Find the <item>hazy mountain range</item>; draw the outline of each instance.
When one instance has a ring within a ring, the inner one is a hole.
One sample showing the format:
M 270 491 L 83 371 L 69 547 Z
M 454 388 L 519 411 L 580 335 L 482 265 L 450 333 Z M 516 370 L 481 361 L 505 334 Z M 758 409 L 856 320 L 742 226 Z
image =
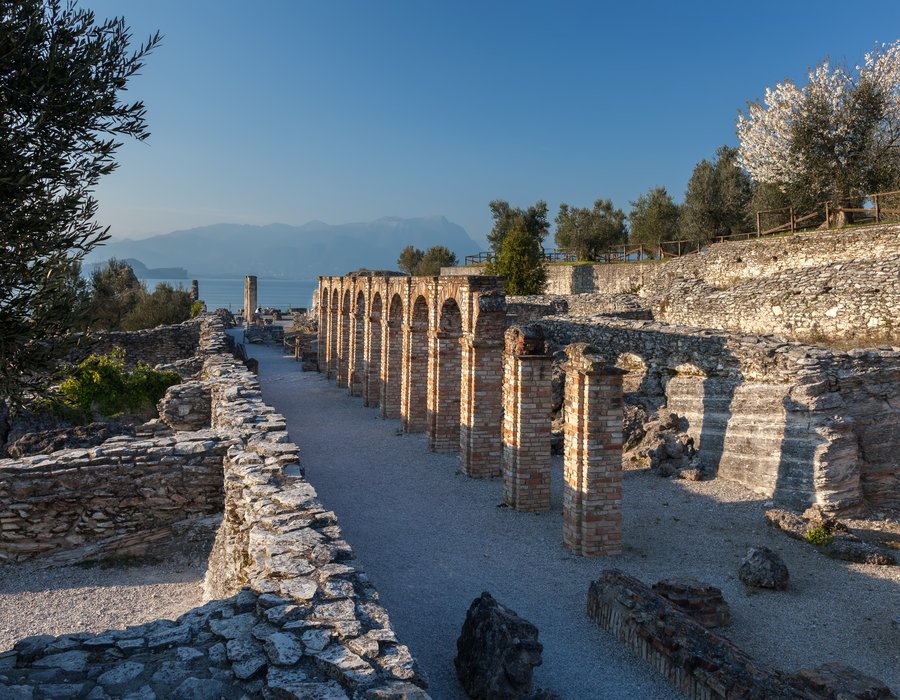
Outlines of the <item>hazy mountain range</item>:
M 120 259 L 136 259 L 149 268 L 181 267 L 186 269 L 190 277 L 238 277 L 249 274 L 261 277 L 311 280 L 320 275 L 339 275 L 363 267 L 374 269 L 396 269 L 396 261 L 403 248 L 410 244 L 424 250 L 435 245 L 444 245 L 455 253 L 461 262 L 466 254 L 478 252 L 484 246 L 471 239 L 464 229 L 442 217 L 410 218 L 385 217 L 372 222 L 331 225 L 318 221 L 312 221 L 301 226 L 274 224 L 264 226 L 220 224 L 162 234 L 139 240 L 113 239 L 92 251 L 86 262 L 101 262 L 113 257 Z

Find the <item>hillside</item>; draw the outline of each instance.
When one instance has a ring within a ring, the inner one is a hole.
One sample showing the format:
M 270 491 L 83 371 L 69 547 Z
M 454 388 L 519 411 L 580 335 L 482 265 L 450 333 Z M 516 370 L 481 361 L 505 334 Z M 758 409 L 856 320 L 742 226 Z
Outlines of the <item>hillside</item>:
M 149 268 L 182 266 L 193 277 L 231 277 L 253 274 L 263 278 L 313 279 L 319 275 L 343 274 L 360 267 L 394 269 L 398 255 L 405 246 L 411 244 L 423 249 L 436 245 L 444 245 L 456 253 L 459 258 L 480 248 L 461 227 L 442 217 L 404 219 L 386 216 L 373 222 L 330 225 L 316 220 L 300 226 L 274 224 L 264 226 L 220 224 L 163 234 L 140 240 L 113 240 L 93 251 L 87 262 L 104 261 L 110 257 L 138 259 Z

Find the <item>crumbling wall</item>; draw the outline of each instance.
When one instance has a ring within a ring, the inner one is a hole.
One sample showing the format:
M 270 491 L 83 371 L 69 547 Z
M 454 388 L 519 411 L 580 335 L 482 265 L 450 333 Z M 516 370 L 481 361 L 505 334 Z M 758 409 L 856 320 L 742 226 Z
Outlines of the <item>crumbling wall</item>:
M 106 354 L 117 348 L 125 350 L 125 365 L 131 368 L 141 362 L 154 366 L 158 364 L 168 364 L 196 356 L 200 343 L 201 323 L 198 318 L 181 324 L 164 326 L 138 331 L 108 331 L 95 333 L 69 360 L 77 363 L 89 354 Z
M 112 438 L 100 446 L 81 450 L 64 450 L 47 455 L 0 460 L 0 561 L 19 561 L 39 555 L 45 555 L 102 540 L 155 529 L 178 520 L 221 511 L 223 502 L 222 487 L 222 462 L 229 441 L 209 430 L 146 440 L 125 436 Z M 134 550 L 140 539 L 128 538 L 129 548 Z
M 772 497 L 788 507 L 804 507 L 814 503 L 836 511 L 864 504 L 888 507 L 900 505 L 897 487 L 899 468 L 893 457 L 900 448 L 900 406 L 891 398 L 900 395 L 900 351 L 886 349 L 841 353 L 770 337 L 711 331 L 642 321 L 614 319 L 592 322 L 550 316 L 538 322 L 548 338 L 559 348 L 575 342 L 590 342 L 613 365 L 624 355 L 638 357 L 647 368 L 637 390 L 648 405 L 684 416 L 689 436 L 693 437 L 705 472 L 733 481 L 767 498 Z

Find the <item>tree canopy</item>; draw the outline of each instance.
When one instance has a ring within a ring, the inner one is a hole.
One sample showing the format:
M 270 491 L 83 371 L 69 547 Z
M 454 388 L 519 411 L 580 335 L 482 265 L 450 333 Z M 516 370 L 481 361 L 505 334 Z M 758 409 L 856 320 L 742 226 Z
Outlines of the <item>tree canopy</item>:
M 580 260 L 593 260 L 604 256 L 609 247 L 625 242 L 626 238 L 625 214 L 621 209 L 615 208 L 610 199 L 599 199 L 595 201 L 592 209 L 572 207 L 562 202 L 555 222 L 557 227 L 555 236 L 558 247 L 576 254 Z
M 859 202 L 866 194 L 900 185 L 900 44 L 899 40 L 889 45 L 883 44 L 866 55 L 864 64 L 852 70 L 842 65 L 832 67 L 827 60 L 809 71 L 807 83 L 801 87 L 788 79 L 767 89 L 763 101 L 748 102 L 747 113 L 739 116 L 737 130 L 740 143 L 740 162 L 757 183 L 774 185 L 794 201 L 812 205 L 824 199 L 845 207 L 848 202 Z
M 511 207 L 508 202 L 501 200 L 492 200 L 489 205 L 494 223 L 492 230 L 487 234 L 487 239 L 495 255 L 499 254 L 504 240 L 514 225 L 520 224 L 527 234 L 536 240 L 539 247 L 549 232 L 548 207 L 545 201 L 541 200 L 525 209 Z
M 722 145 L 716 152 L 714 163 L 704 159 L 695 166 L 686 190 L 680 218 L 680 234 L 682 238 L 705 241 L 717 237 L 750 230 L 748 206 L 751 200 L 752 184 L 749 176 L 738 164 L 736 149 Z
M 645 194 L 640 195 L 636 201 L 631 202 L 632 209 L 628 216 L 630 227 L 629 240 L 633 243 L 638 243 L 649 246 L 657 246 L 663 242 L 677 239 L 679 230 L 679 220 L 680 210 L 664 187 L 655 187 Z
M 71 284 L 71 271 L 92 248 L 107 237 L 107 230 L 94 220 L 98 205 L 92 193 L 100 178 L 116 169 L 115 154 L 125 136 L 143 141 L 149 134 L 141 101 L 129 103 L 121 100 L 130 78 L 141 69 L 145 56 L 160 42 L 157 34 L 133 51 L 129 50 L 132 38 L 122 18 L 97 22 L 93 13 L 61 0 L 21 0 L 0 5 L 0 268 L 0 394 L 18 402 L 26 391 L 41 386 L 65 349 L 76 318 L 78 290 Z
M 424 252 L 412 245 L 407 245 L 399 256 L 397 263 L 402 272 L 412 275 L 419 275 L 426 276 L 439 275 L 441 267 L 449 267 L 457 265 L 457 256 L 446 247 L 442 245 L 433 246 Z
M 527 230 L 524 221 L 514 221 L 506 233 L 499 252 L 487 268 L 487 273 L 506 277 L 505 290 L 508 295 L 529 295 L 542 293 L 546 277 L 546 270 L 544 266 L 543 253 L 539 240 Z

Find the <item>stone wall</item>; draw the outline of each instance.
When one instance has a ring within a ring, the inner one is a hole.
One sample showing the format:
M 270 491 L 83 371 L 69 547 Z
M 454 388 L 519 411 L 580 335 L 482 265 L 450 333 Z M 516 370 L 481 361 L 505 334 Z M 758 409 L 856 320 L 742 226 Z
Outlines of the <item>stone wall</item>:
M 77 508 L 86 493 L 109 493 L 113 499 L 105 513 L 113 528 L 131 527 L 131 520 L 163 512 L 190 514 L 191 499 L 198 496 L 198 469 L 217 486 L 199 491 L 215 497 L 214 508 L 224 508 L 225 515 L 212 551 L 204 587 L 209 603 L 178 618 L 100 633 L 34 637 L 18 642 L 12 651 L 0 654 L 0 697 L 133 697 L 310 697 L 379 700 L 427 700 L 426 681 L 406 647 L 398 642 L 385 609 L 340 532 L 335 516 L 321 506 L 311 485 L 303 479 L 296 445 L 288 441 L 284 418 L 263 402 L 256 377 L 230 355 L 220 321 L 206 316 L 199 332 L 203 390 L 169 397 L 171 413 L 178 416 L 178 401 L 203 404 L 208 389 L 211 429 L 201 432 L 177 432 L 174 437 L 140 441 L 110 441 L 88 453 L 109 458 L 109 463 L 72 468 L 77 456 L 67 453 L 66 469 L 40 472 L 47 499 L 25 494 L 8 509 L 15 525 L 33 519 L 35 506 Z M 15 477 L 59 460 L 59 453 L 12 466 Z M 134 480 L 135 463 L 156 464 L 155 480 Z M 89 500 L 74 521 L 78 528 L 101 511 Z M 147 508 L 152 490 L 170 497 Z M 71 499 L 58 496 L 61 485 L 70 489 Z M 61 546 L 74 544 L 55 531 Z M 7 520 L 0 543 L 7 544 Z M 86 532 L 93 533 L 99 526 L 88 523 Z M 106 474 L 111 481 L 89 481 Z
M 97 447 L 79 450 L 64 450 L 47 455 L 0 461 L 0 561 L 19 561 L 38 555 L 45 555 L 96 542 L 144 531 L 148 532 L 176 521 L 221 511 L 223 502 L 221 465 L 229 440 L 209 430 L 151 439 L 141 439 L 125 436 L 114 437 Z M 128 538 L 129 552 L 134 554 L 141 538 Z
M 125 352 L 125 362 L 128 367 L 134 367 L 139 361 L 154 366 L 158 364 L 169 364 L 192 357 L 197 354 L 200 337 L 201 323 L 196 319 L 180 324 L 138 331 L 110 331 L 96 333 L 86 345 L 70 359 L 76 362 L 91 354 L 107 354 L 114 348 L 122 348 Z
M 686 418 L 706 473 L 737 482 L 766 498 L 773 497 L 788 507 L 802 507 L 815 503 L 834 511 L 864 505 L 892 507 L 900 506 L 900 472 L 894 456 L 900 448 L 900 408 L 892 398 L 900 394 L 900 351 L 884 349 L 842 353 L 765 336 L 724 333 L 650 322 L 613 319 L 595 322 L 549 317 L 539 321 L 548 339 L 560 348 L 575 342 L 590 342 L 608 362 L 622 364 L 622 358 L 645 370 L 636 386 L 625 381 L 650 407 L 675 412 Z

